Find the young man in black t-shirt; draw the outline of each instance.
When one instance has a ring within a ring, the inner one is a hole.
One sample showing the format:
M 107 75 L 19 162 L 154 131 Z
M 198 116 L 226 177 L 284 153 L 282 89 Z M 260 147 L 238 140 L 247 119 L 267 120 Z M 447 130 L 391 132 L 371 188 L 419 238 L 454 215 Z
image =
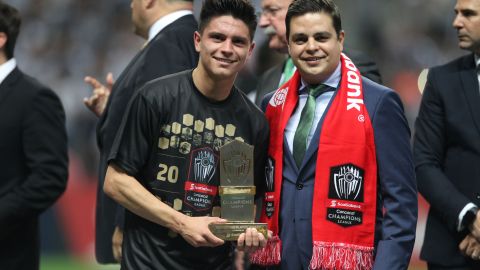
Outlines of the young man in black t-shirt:
M 258 195 L 263 193 L 264 173 L 268 132 L 268 126 L 263 114 L 233 83 L 238 72 L 244 66 L 254 47 L 253 38 L 256 25 L 255 8 L 246 0 L 206 0 L 201 12 L 199 31 L 194 34 L 195 46 L 200 55 L 198 66 L 194 69 L 160 78 L 147 83 L 136 95 L 131 102 L 116 138 L 110 156 L 104 189 L 107 194 L 128 209 L 125 222 L 122 269 L 229 269 L 232 264 L 232 245 L 214 236 L 207 227 L 209 223 L 226 221 L 215 216 L 219 205 L 218 193 L 219 180 L 219 147 L 232 140 L 240 140 L 254 146 L 254 177 Z M 240 249 L 253 249 L 266 244 L 266 239 L 254 229 L 249 229 L 236 241 Z

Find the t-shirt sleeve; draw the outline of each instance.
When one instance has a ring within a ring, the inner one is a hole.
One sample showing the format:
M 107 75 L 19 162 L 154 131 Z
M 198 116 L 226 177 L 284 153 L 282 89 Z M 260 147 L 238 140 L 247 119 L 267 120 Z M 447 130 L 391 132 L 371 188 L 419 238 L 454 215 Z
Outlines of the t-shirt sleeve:
M 118 131 L 111 151 L 108 160 L 109 163 L 113 163 L 122 169 L 129 175 L 136 176 L 148 161 L 154 142 L 155 133 L 157 124 L 157 117 L 151 101 L 141 91 L 134 96 L 129 104 Z

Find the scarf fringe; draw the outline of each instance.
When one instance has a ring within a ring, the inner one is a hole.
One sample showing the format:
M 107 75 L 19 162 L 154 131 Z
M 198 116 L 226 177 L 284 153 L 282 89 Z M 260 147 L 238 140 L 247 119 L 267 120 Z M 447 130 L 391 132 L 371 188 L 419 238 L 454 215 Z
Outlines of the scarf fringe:
M 309 269 L 315 270 L 319 269 L 326 270 L 371 270 L 373 267 L 373 247 L 360 246 L 351 244 L 333 243 L 314 241 L 312 258 L 310 264 Z
M 274 236 L 268 240 L 267 245 L 263 248 L 251 253 L 250 258 L 251 263 L 263 266 L 277 265 L 280 264 L 281 258 L 281 241 L 279 236 Z

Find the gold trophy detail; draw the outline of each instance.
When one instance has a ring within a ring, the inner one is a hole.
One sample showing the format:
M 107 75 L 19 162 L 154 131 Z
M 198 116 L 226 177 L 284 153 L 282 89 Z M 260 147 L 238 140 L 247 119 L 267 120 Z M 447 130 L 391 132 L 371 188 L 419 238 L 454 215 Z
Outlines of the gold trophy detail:
M 226 241 L 236 241 L 241 233 L 244 233 L 247 228 L 255 228 L 267 238 L 267 223 L 254 223 L 255 215 L 255 209 L 254 198 L 256 191 L 253 174 L 253 153 L 254 147 L 246 143 L 237 140 L 233 140 L 220 148 L 220 185 L 219 189 L 221 212 L 221 218 L 228 220 L 228 223 L 213 223 L 208 226 L 213 234 Z

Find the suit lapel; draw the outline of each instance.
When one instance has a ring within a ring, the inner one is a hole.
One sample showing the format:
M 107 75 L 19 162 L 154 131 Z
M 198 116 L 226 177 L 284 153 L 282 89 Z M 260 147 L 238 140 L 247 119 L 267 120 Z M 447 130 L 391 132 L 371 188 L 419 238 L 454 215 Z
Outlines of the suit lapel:
M 466 97 L 467 103 L 472 115 L 477 129 L 480 133 L 480 101 L 479 84 L 475 67 L 474 59 L 473 54 L 467 57 L 463 57 L 462 66 L 459 74 L 462 87 L 461 87 Z
M 0 85 L 0 105 L 5 101 L 7 97 L 14 89 L 12 86 L 19 78 L 21 74 L 17 67 L 4 79 L 4 80 Z
M 284 151 L 284 160 L 286 163 L 287 164 L 288 162 L 289 167 L 294 168 L 295 173 L 298 174 L 299 170 L 299 169 L 297 166 L 294 158 L 293 155 L 288 146 L 288 143 L 286 138 L 284 134 L 284 141 L 283 145 Z M 284 165 L 285 167 L 285 164 Z

